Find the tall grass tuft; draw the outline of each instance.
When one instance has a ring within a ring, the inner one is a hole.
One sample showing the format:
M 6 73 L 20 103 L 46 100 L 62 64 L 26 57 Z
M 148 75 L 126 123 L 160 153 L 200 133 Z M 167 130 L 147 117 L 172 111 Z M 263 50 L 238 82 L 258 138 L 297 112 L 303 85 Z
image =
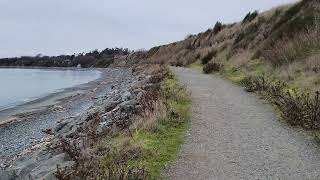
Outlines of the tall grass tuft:
M 319 52 L 320 48 L 320 29 L 315 26 L 311 27 L 307 27 L 305 31 L 295 34 L 294 38 L 285 37 L 281 40 L 276 41 L 269 44 L 267 48 L 262 51 L 260 51 L 261 57 L 267 61 L 271 62 L 273 65 L 277 66 L 290 63 L 296 60 L 300 60 Z

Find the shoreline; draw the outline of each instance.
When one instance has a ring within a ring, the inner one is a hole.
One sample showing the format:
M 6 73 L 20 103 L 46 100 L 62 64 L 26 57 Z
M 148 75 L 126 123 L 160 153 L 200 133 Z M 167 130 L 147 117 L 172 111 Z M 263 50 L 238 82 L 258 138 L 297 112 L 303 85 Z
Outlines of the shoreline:
M 100 73 L 99 78 L 88 82 L 71 87 L 67 88 L 63 88 L 39 97 L 33 97 L 30 101 L 19 103 L 10 107 L 0 110 L 0 127 L 4 126 L 7 124 L 13 122 L 8 119 L 16 118 L 20 118 L 18 117 L 22 115 L 38 111 L 44 110 L 49 107 L 59 103 L 66 98 L 71 97 L 83 92 L 85 89 L 95 85 L 99 81 L 103 80 L 105 70 L 98 68 L 89 69 L 67 68 L 61 67 L 63 68 L 56 67 L 52 68 L 32 67 L 24 68 L 26 67 L 6 67 L 0 66 L 0 68 L 6 68 L 29 69 L 35 69 L 58 70 L 68 70 L 89 71 L 87 70 L 93 71 L 97 71 Z
M 132 128 L 143 128 L 144 120 L 139 118 L 153 117 L 152 113 L 159 105 L 157 102 L 159 94 L 158 90 L 161 86 L 160 82 L 165 76 L 160 66 L 153 66 L 147 69 L 143 65 L 131 68 L 127 67 L 106 68 L 103 79 L 80 94 L 73 97 L 67 98 L 56 106 L 40 113 L 33 114 L 25 116 L 25 120 L 2 129 L 7 132 L 2 132 L 0 127 L 0 144 L 6 147 L 0 147 L 0 176 L 7 180 L 16 178 L 23 179 L 55 179 L 61 177 L 66 173 L 72 173 L 72 176 L 77 176 L 82 173 L 81 167 L 88 162 L 90 165 L 88 170 L 97 168 L 98 163 L 97 158 L 102 157 L 107 153 L 108 148 L 97 151 L 94 149 L 107 138 L 119 133 L 125 133 L 129 136 Z
M 61 91 L 49 94 L 33 101 L 18 105 L 12 108 L 0 111 L 0 158 L 0 169 L 21 154 L 24 154 L 26 149 L 30 149 L 44 141 L 49 137 L 44 131 L 46 129 L 53 129 L 61 119 L 69 118 L 78 115 L 93 105 L 93 99 L 101 94 L 106 88 L 107 84 L 105 81 L 109 79 L 108 74 L 109 69 L 103 69 L 97 68 L 89 70 L 95 70 L 100 72 L 99 78 L 92 81 L 69 88 L 66 88 Z

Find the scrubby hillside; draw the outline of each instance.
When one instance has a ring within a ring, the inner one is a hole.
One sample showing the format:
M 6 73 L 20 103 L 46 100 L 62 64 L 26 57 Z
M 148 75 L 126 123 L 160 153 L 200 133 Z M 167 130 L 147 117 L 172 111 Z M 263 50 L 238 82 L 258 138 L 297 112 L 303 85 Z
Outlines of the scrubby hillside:
M 239 81 L 249 75 L 264 75 L 269 78 L 275 78 L 289 83 L 291 87 L 298 87 L 304 90 L 314 91 L 319 89 L 320 81 L 320 51 L 320 1 L 316 0 L 304 0 L 296 3 L 279 7 L 262 13 L 254 12 L 250 12 L 244 17 L 243 21 L 232 24 L 225 24 L 217 22 L 213 28 L 197 35 L 190 35 L 184 40 L 170 44 L 153 48 L 146 52 L 132 53 L 131 58 L 138 59 L 142 59 L 146 62 L 162 63 L 180 66 L 192 66 L 201 67 L 200 64 L 204 65 L 204 69 L 207 73 L 215 70 L 235 81 Z

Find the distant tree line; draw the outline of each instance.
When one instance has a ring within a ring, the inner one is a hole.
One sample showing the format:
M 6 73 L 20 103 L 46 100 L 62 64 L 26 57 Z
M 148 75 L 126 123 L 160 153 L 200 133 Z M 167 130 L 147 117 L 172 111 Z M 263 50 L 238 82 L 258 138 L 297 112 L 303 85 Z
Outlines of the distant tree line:
M 25 56 L 10 58 L 0 58 L 0 66 L 28 66 L 51 67 L 75 67 L 80 64 L 83 68 L 94 67 L 108 67 L 114 61 L 115 57 L 119 56 L 128 55 L 131 51 L 126 48 L 107 48 L 101 51 L 96 50 L 86 53 L 82 53 L 70 55 L 48 56 L 42 56 L 41 54 L 34 56 Z

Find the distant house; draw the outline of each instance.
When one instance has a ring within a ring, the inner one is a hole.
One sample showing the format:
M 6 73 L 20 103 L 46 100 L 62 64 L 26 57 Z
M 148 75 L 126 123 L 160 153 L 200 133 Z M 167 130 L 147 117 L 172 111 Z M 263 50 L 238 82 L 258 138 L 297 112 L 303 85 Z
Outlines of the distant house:
M 79 65 L 78 63 L 77 68 L 82 68 L 80 63 Z

